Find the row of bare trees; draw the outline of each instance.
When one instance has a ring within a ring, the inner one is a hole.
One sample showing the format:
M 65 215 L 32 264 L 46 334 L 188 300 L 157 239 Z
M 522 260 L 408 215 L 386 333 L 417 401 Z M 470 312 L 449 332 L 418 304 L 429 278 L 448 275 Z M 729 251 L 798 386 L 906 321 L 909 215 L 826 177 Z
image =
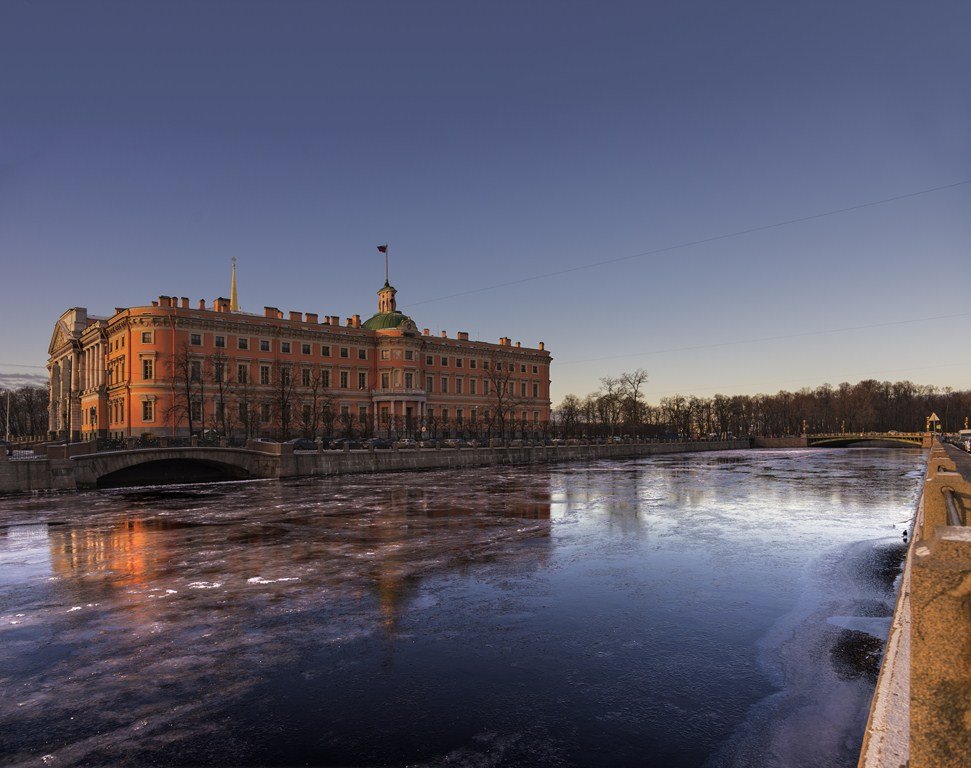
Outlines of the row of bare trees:
M 0 389 L 0 440 L 9 432 L 12 439 L 21 440 L 46 436 L 49 416 L 48 412 L 49 394 L 47 387 L 35 386 L 25 386 L 14 389 Z M 9 425 L 8 422 L 8 401 L 9 403 Z
M 971 412 L 971 392 L 900 382 L 861 381 L 855 384 L 844 383 L 770 394 L 700 397 L 677 395 L 662 398 L 657 405 L 649 405 L 640 393 L 647 380 L 646 371 L 639 370 L 613 378 L 602 378 L 599 390 L 582 398 L 568 394 L 554 412 L 555 433 L 565 437 L 626 435 L 648 437 L 689 438 L 709 435 L 778 436 L 801 434 L 804 428 L 810 433 L 923 431 L 931 414 L 936 413 L 941 421 L 940 429 L 950 432 L 965 428 Z
M 168 363 L 168 376 L 172 388 L 171 403 L 163 416 L 167 423 L 187 426 L 190 434 L 215 434 L 248 438 L 262 436 L 286 440 L 294 436 L 313 437 L 324 436 L 371 437 L 380 428 L 385 434 L 419 437 L 492 437 L 539 436 L 548 432 L 549 422 L 537 422 L 521 415 L 528 400 L 516 386 L 515 365 L 496 356 L 482 372 L 488 384 L 487 404 L 481 411 L 474 409 L 466 416 L 431 414 L 422 422 L 418 418 L 389 413 L 376 421 L 372 413 L 342 411 L 334 398 L 334 381 L 326 382 L 324 370 L 314 367 L 298 367 L 288 360 L 275 359 L 265 374 L 260 369 L 256 383 L 250 378 L 253 372 L 246 366 L 241 371 L 235 360 L 220 352 L 201 357 L 184 345 Z

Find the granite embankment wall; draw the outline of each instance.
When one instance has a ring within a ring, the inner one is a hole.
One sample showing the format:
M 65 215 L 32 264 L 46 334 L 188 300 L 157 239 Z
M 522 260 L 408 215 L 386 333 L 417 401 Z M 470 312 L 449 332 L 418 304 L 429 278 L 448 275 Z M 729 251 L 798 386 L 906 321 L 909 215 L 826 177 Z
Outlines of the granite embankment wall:
M 449 469 L 593 460 L 749 448 L 748 440 L 674 443 L 628 443 L 461 449 L 360 450 L 348 451 L 293 452 L 292 446 L 269 443 L 252 443 L 248 450 L 196 448 L 150 449 L 75 455 L 63 458 L 64 450 L 49 450 L 47 458 L 11 460 L 0 456 L 0 494 L 46 490 L 71 490 L 95 487 L 99 478 L 114 471 L 164 459 L 192 460 L 225 465 L 242 469 L 251 477 L 278 478 L 395 471 Z
M 298 453 L 294 455 L 293 469 L 288 473 L 285 464 L 280 469 L 287 473 L 280 476 L 306 476 L 410 470 L 424 470 L 507 465 L 521 465 L 601 459 L 622 458 L 701 451 L 726 450 L 749 447 L 747 440 L 675 443 L 632 443 L 583 445 L 531 446 L 504 448 L 448 449 L 330 452 L 322 454 Z
M 971 525 L 971 458 L 956 448 L 937 444 L 930 451 L 923 492 L 915 519 L 896 606 L 859 760 L 859 768 L 966 768 L 971 765 Z
M 786 437 L 778 437 L 774 438 L 766 437 L 755 437 L 753 440 L 755 448 L 781 449 L 796 448 L 804 448 L 808 446 L 808 442 L 805 437 L 797 436 L 790 436 Z

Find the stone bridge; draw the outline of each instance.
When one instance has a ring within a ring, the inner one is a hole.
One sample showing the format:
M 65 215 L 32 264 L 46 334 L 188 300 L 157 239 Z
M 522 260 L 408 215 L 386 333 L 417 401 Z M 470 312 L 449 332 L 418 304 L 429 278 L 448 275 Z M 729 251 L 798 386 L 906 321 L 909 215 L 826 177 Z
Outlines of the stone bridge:
M 930 433 L 903 433 L 897 432 L 877 433 L 870 432 L 866 433 L 851 433 L 811 434 L 806 436 L 808 447 L 842 447 L 863 442 L 888 442 L 911 445 L 918 447 L 930 448 L 932 438 Z
M 292 445 L 252 441 L 246 448 L 194 447 L 151 448 L 95 452 L 95 442 L 45 446 L 45 455 L 30 459 L 9 459 L 0 451 L 0 493 L 48 490 L 67 490 L 226 480 L 324 476 L 389 471 L 413 471 L 547 463 L 551 462 L 635 457 L 661 454 L 748 448 L 749 440 L 652 443 L 630 440 L 614 444 L 578 444 L 550 446 L 523 446 L 444 449 L 321 451 L 294 451 Z
M 280 477 L 280 456 L 257 450 L 211 447 L 185 447 L 181 448 L 154 448 L 103 452 L 70 457 L 76 488 L 113 487 L 172 482 L 269 478 Z

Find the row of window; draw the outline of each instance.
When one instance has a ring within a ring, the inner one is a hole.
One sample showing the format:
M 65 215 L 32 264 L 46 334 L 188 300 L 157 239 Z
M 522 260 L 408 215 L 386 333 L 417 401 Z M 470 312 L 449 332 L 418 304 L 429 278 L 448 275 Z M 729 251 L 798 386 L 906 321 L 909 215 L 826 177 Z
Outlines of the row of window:
M 449 408 L 441 408 L 438 412 L 438 416 L 433 408 L 430 407 L 425 410 L 425 419 L 426 423 L 434 423 L 438 422 L 442 423 L 449 422 L 451 414 Z M 464 422 L 467 417 L 463 408 L 457 408 L 455 412 L 455 421 L 460 424 Z M 473 422 L 479 420 L 478 408 L 473 407 L 469 417 Z M 532 418 L 533 422 L 538 424 L 540 419 L 540 411 L 532 411 Z M 527 422 L 530 414 L 526 411 L 521 411 L 521 418 L 523 422 Z M 490 413 L 487 409 L 481 416 L 482 420 L 489 421 Z M 515 415 L 510 412 L 510 416 Z
M 450 361 L 454 362 L 454 368 L 464 368 L 466 359 L 459 357 L 452 358 L 445 356 L 439 356 L 439 365 L 442 367 L 449 367 Z M 476 358 L 468 358 L 467 360 L 469 369 L 476 369 L 480 364 Z M 435 356 L 431 355 L 426 355 L 425 359 L 426 365 L 430 366 L 435 364 Z M 486 360 L 481 360 L 481 366 L 482 370 L 489 370 L 490 366 L 490 361 Z M 405 350 L 405 360 L 413 360 L 412 350 Z M 519 364 L 520 373 L 527 373 L 527 365 L 523 363 Z M 539 374 L 539 365 L 532 365 L 531 370 L 532 374 Z M 516 365 L 510 362 L 508 365 L 508 372 L 515 372 Z M 382 350 L 381 359 L 389 359 L 386 355 L 390 350 Z M 497 361 L 497 369 L 501 369 L 502 363 Z
M 109 402 L 109 420 L 113 425 L 124 421 L 123 407 L 125 402 L 121 399 L 116 399 Z M 141 404 L 142 421 L 146 423 L 154 422 L 156 415 L 155 400 L 144 400 Z M 269 423 L 272 419 L 272 404 L 264 402 L 258 405 L 259 420 L 263 423 Z M 254 415 L 246 402 L 237 402 L 237 417 L 244 422 Z M 190 403 L 191 416 L 194 421 L 202 421 L 202 400 L 194 399 Z M 391 420 L 390 406 L 380 406 L 379 417 L 381 423 L 386 424 Z M 224 416 L 224 403 L 218 400 L 215 404 L 215 418 L 220 422 Z M 451 416 L 449 408 L 443 407 L 438 412 L 437 421 L 448 422 Z M 310 423 L 312 413 L 310 405 L 302 405 L 301 416 L 305 422 Z M 358 418 L 362 421 L 370 417 L 370 408 L 362 404 L 358 409 Z M 85 414 L 87 423 L 97 425 L 97 413 L 95 408 L 90 408 L 90 415 Z M 456 408 L 454 416 L 458 423 L 462 423 L 467 416 L 464 408 Z M 436 422 L 436 411 L 430 406 L 425 413 L 426 422 Z M 350 407 L 343 403 L 340 407 L 340 414 L 346 417 L 350 414 Z M 540 411 L 532 411 L 532 419 L 534 423 L 539 423 Z M 478 417 L 478 409 L 474 407 L 471 410 L 471 418 L 474 422 Z M 521 411 L 522 421 L 528 420 L 528 411 Z M 486 410 L 482 416 L 488 421 L 490 411 Z M 406 415 L 411 417 L 411 407 Z
M 411 389 L 415 386 L 414 372 L 402 372 L 395 369 L 392 376 L 392 371 L 383 371 L 380 375 L 381 388 L 388 389 L 393 386 Z M 302 368 L 300 384 L 304 387 L 318 386 L 326 389 L 331 387 L 331 371 L 327 369 L 316 371 L 306 368 Z M 479 382 L 475 379 L 466 380 L 455 377 L 453 394 L 466 394 L 463 390 L 467 384 L 467 394 L 478 395 Z M 154 359 L 145 357 L 142 361 L 142 378 L 147 381 L 154 379 Z M 240 384 L 249 384 L 249 364 L 238 363 L 235 381 Z M 259 365 L 259 384 L 264 385 L 272 384 L 271 365 Z M 190 372 L 192 380 L 201 381 L 203 373 L 201 360 L 192 360 Z M 225 363 L 217 362 L 214 366 L 214 380 L 219 383 L 225 380 Z M 283 366 L 279 371 L 279 383 L 284 386 L 291 385 L 291 370 Z M 339 387 L 343 389 L 350 388 L 350 371 L 339 371 Z M 367 372 L 359 371 L 357 375 L 357 388 L 363 390 L 368 388 Z M 445 394 L 450 393 L 450 377 L 441 376 L 438 393 Z M 519 382 L 519 396 L 526 397 L 530 394 L 528 382 Z M 490 392 L 490 381 L 484 378 L 481 382 L 481 395 L 488 396 Z M 425 389 L 428 393 L 434 392 L 434 376 L 426 376 Z M 539 384 L 534 381 L 531 385 L 531 397 L 539 398 Z M 515 387 L 515 382 L 508 382 L 504 385 Z
M 455 368 L 464 368 L 467 359 L 457 357 L 439 356 L 439 365 L 447 368 L 452 361 Z M 294 346 L 294 342 L 279 340 L 280 354 L 292 354 Z M 236 347 L 240 350 L 250 350 L 250 337 L 236 337 Z M 272 341 L 267 339 L 258 339 L 259 352 L 272 352 Z M 310 343 L 302 342 L 298 344 L 301 355 L 312 355 L 314 345 Z M 214 344 L 215 348 L 225 348 L 227 344 L 227 335 L 214 335 Z M 189 337 L 191 346 L 201 346 L 203 342 L 202 333 L 190 333 Z M 146 331 L 141 334 L 143 344 L 154 344 L 154 332 Z M 351 358 L 351 347 L 338 347 L 339 358 Z M 332 349 L 330 345 L 320 345 L 320 355 L 324 357 L 332 357 Z M 356 348 L 357 359 L 368 360 L 367 348 Z M 380 352 L 380 360 L 391 360 L 392 350 L 383 348 Z M 403 353 L 405 361 L 414 361 L 415 351 L 407 348 Z M 481 363 L 475 358 L 467 358 L 468 368 L 476 369 Z M 435 356 L 426 354 L 426 365 L 435 365 Z M 488 370 L 491 362 L 483 359 L 480 366 L 484 370 Z M 539 365 L 530 365 L 531 374 L 539 374 Z M 519 363 L 519 373 L 527 373 L 527 364 Z M 515 372 L 516 364 L 509 362 L 508 367 L 509 372 Z
M 305 342 L 296 343 L 289 341 L 279 340 L 279 353 L 284 354 L 292 354 L 295 348 L 299 349 L 300 355 L 313 355 L 315 344 Z M 236 348 L 240 350 L 250 350 L 250 337 L 236 337 Z M 272 341 L 267 339 L 258 339 L 258 351 L 263 352 L 272 352 Z M 201 346 L 203 342 L 202 334 L 192 332 L 189 336 L 189 342 L 191 346 Z M 223 335 L 214 335 L 214 344 L 215 348 L 225 348 L 227 344 L 227 337 Z M 352 356 L 351 347 L 338 347 L 338 354 L 340 358 L 348 359 Z M 357 359 L 368 360 L 368 350 L 364 348 L 354 348 Z M 328 345 L 320 345 L 320 356 L 327 357 L 332 357 L 332 347 Z

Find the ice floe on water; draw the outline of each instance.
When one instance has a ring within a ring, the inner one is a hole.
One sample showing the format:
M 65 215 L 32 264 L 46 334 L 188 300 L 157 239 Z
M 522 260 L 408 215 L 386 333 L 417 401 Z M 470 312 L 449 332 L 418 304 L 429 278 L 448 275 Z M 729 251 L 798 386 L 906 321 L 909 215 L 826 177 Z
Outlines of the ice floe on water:
M 889 562 L 901 563 L 904 547 L 894 539 L 862 541 L 831 549 L 810 564 L 802 593 L 793 610 L 782 617 L 760 642 L 760 665 L 779 690 L 753 706 L 743 724 L 707 763 L 707 768 L 832 768 L 856 764 L 883 645 L 888 633 L 895 596 L 885 574 Z
M 892 592 L 893 558 L 886 554 L 896 541 L 920 474 L 904 453 L 803 452 L 799 454 L 740 452 L 647 460 L 266 483 L 99 492 L 11 500 L 0 513 L 0 629 L 0 689 L 17 693 L 0 699 L 7 762 L 14 763 L 273 763 L 501 766 L 550 765 L 742 766 L 837 765 L 854 749 Z
M 284 577 L 273 579 L 266 579 L 261 576 L 247 578 L 247 583 L 252 584 L 268 584 L 293 581 L 299 581 L 301 577 Z

